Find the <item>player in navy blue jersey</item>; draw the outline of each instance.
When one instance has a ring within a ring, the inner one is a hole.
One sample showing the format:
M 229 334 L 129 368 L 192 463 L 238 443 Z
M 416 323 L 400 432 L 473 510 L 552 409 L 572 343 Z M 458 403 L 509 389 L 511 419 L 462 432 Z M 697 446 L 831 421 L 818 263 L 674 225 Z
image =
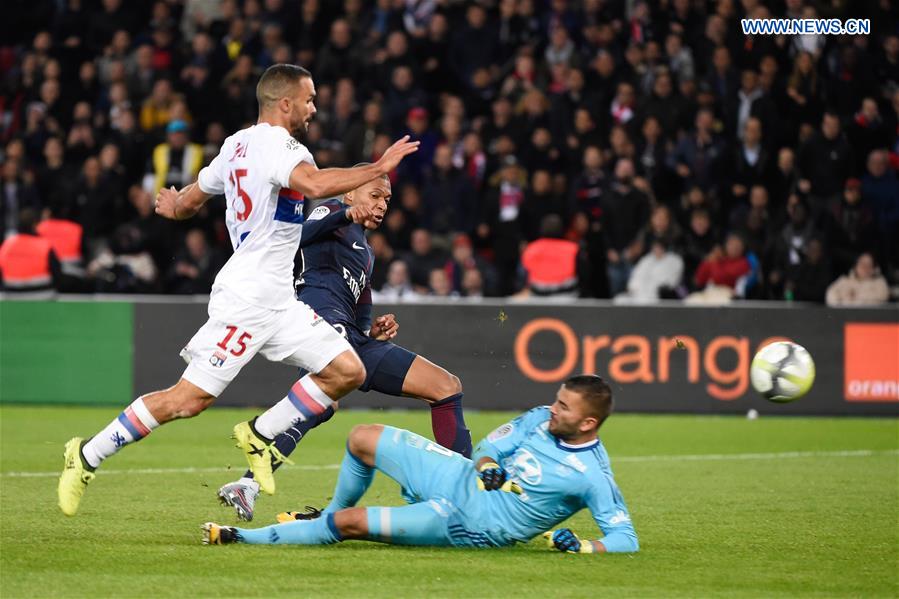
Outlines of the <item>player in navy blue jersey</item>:
M 390 395 L 417 398 L 430 403 L 434 437 L 439 444 L 466 457 L 470 457 L 472 448 L 471 435 L 465 424 L 462 409 L 462 387 L 458 377 L 426 359 L 391 342 L 400 328 L 392 313 L 372 319 L 372 298 L 370 280 L 375 256 L 364 233 L 379 227 L 387 211 L 391 197 L 391 184 L 386 176 L 371 181 L 337 199 L 325 200 L 307 211 L 300 247 L 302 270 L 297 282 L 297 299 L 307 304 L 348 340 L 365 365 L 366 377 L 359 389 L 364 392 L 375 390 Z M 303 415 L 290 429 L 276 437 L 275 445 L 283 456 L 289 455 L 307 432 L 330 418 L 334 412 L 333 406 L 322 412 L 313 403 L 304 411 L 306 401 L 301 393 L 296 395 L 296 403 Z M 221 488 L 218 495 L 223 504 L 233 506 L 241 519 L 252 520 L 258 487 L 248 470 L 244 477 Z

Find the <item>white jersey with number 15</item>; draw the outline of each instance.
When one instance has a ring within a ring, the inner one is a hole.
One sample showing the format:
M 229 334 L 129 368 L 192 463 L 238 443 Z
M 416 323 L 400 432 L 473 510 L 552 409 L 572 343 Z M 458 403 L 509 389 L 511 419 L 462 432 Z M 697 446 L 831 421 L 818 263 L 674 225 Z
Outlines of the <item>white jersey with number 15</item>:
M 239 131 L 225 140 L 217 157 L 199 173 L 198 186 L 206 194 L 224 194 L 227 203 L 226 222 L 234 253 L 216 277 L 212 290 L 226 288 L 248 303 L 275 310 L 288 309 L 295 301 L 293 282 L 294 257 L 300 241 L 303 219 L 303 195 L 289 188 L 290 173 L 299 162 L 314 163 L 311 153 L 282 127 L 261 123 Z

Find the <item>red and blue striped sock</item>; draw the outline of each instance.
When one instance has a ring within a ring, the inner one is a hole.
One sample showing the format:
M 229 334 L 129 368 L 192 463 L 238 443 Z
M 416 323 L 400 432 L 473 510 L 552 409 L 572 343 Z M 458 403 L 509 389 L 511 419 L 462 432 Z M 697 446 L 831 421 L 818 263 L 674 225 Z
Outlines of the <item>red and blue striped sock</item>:
M 313 420 L 325 412 L 334 402 L 315 382 L 310 375 L 306 375 L 297 381 L 288 392 L 287 396 L 257 418 L 254 424 L 256 431 L 265 438 L 273 440 L 281 433 L 289 429 L 296 420 Z
M 133 402 L 115 419 L 101 431 L 89 440 L 82 448 L 82 454 L 85 461 L 90 468 L 96 468 L 103 460 L 116 453 L 125 446 L 141 439 L 148 435 L 154 429 L 160 425 L 146 407 L 141 396 Z

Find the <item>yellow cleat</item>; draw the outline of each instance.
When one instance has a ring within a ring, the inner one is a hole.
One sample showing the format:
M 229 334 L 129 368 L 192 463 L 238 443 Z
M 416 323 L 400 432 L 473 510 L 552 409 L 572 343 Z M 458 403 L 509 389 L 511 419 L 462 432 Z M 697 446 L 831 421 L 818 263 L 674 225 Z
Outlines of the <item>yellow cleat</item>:
M 275 484 L 272 467 L 273 462 L 284 462 L 293 464 L 275 448 L 273 443 L 268 443 L 256 434 L 249 422 L 242 422 L 234 426 L 232 437 L 237 441 L 236 446 L 243 450 L 254 479 L 259 485 L 261 491 L 271 496 L 275 491 Z
M 64 469 L 59 479 L 58 486 L 58 504 L 62 512 L 68 516 L 74 516 L 78 509 L 80 501 L 89 482 L 95 478 L 95 474 L 86 468 L 81 458 L 80 449 L 84 442 L 82 438 L 76 437 L 68 441 L 65 446 L 64 459 Z
M 281 512 L 277 514 L 276 519 L 278 523 L 285 523 L 297 521 L 313 520 L 322 516 L 322 511 L 312 506 L 306 506 L 304 512 L 294 511 Z
M 202 543 L 206 545 L 218 545 L 229 544 L 237 542 L 237 535 L 232 527 L 222 526 L 212 522 L 207 522 L 201 527 L 203 531 L 203 538 Z

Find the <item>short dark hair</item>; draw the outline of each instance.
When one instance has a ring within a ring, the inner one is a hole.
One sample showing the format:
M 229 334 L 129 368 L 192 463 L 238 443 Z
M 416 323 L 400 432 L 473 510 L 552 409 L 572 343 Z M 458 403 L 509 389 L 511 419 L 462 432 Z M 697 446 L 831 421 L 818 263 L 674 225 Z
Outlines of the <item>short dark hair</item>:
M 570 377 L 562 384 L 567 390 L 577 393 L 584 399 L 588 409 L 588 415 L 596 417 L 600 426 L 612 412 L 613 408 L 612 392 L 610 387 L 601 376 L 589 374 L 583 374 Z
M 256 96 L 260 111 L 272 103 L 277 101 L 286 95 L 288 87 L 294 85 L 304 78 L 312 76 L 309 70 L 299 66 L 290 64 L 276 64 L 269 67 L 260 78 L 256 88 Z

